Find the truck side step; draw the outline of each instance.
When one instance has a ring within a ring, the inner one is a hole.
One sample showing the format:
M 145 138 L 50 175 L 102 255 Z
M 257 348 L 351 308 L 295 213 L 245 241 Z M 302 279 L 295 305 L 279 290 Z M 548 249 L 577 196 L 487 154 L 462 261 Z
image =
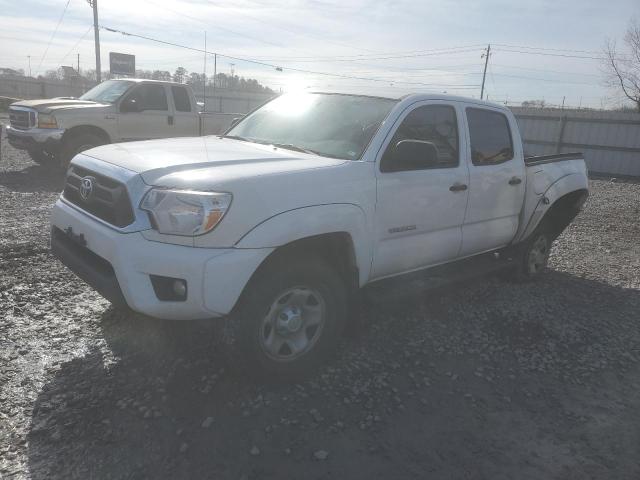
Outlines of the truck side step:
M 380 280 L 365 287 L 363 293 L 365 298 L 372 303 L 377 304 L 390 302 L 405 298 L 419 295 L 427 291 L 446 287 L 458 283 L 506 270 L 515 266 L 513 260 L 504 255 L 496 253 L 485 254 L 430 268 L 423 270 Z

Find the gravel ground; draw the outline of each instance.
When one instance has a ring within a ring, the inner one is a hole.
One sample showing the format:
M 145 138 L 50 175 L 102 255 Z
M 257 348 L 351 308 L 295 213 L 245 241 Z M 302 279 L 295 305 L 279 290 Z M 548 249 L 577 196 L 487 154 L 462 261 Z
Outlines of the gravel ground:
M 62 186 L 62 175 L 38 166 L 3 142 L 0 180 L 0 478 L 63 478 L 215 478 L 220 479 L 311 478 L 602 479 L 640 479 L 640 183 L 592 179 L 592 195 L 585 210 L 559 239 L 553 251 L 550 273 L 534 285 L 516 285 L 489 278 L 382 307 L 370 313 L 368 325 L 357 337 L 344 340 L 333 362 L 306 383 L 276 386 L 251 383 L 226 362 L 208 325 L 151 320 L 116 310 L 52 258 L 47 247 L 49 210 Z

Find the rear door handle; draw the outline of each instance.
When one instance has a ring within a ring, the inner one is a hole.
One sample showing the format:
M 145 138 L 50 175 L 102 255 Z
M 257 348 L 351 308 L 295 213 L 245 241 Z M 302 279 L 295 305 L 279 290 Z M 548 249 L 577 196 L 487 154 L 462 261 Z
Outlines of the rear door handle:
M 509 185 L 517 185 L 521 183 L 522 181 L 522 179 L 518 177 L 513 177 L 508 181 Z
M 173 125 L 174 123 L 174 117 L 172 116 L 168 116 L 168 125 Z
M 465 191 L 469 187 L 465 184 L 461 184 L 457 183 L 449 187 L 449 190 L 453 192 Z

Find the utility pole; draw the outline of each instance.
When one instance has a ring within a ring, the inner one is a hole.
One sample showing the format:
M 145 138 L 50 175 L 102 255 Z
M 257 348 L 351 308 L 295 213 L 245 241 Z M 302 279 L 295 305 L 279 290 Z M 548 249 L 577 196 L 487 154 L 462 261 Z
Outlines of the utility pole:
M 77 70 L 79 76 L 80 73 L 80 55 L 81 54 L 77 53 Z
M 207 33 L 205 30 L 204 35 L 204 58 L 203 81 L 203 112 L 206 112 L 206 90 L 207 80 L 206 76 L 207 66 Z
M 214 70 L 213 89 L 213 94 L 212 92 L 213 101 L 215 102 L 216 89 L 217 73 L 217 53 L 214 52 Z M 215 103 L 213 108 L 215 109 Z
M 484 90 L 486 75 L 487 69 L 490 53 L 490 45 L 489 43 L 485 53 L 480 57 L 485 59 L 484 69 L 483 73 L 481 91 L 481 95 L 480 99 L 482 100 L 484 96 Z
M 101 81 L 101 69 L 100 46 L 99 32 L 98 13 L 98 0 L 86 0 L 93 9 L 94 25 L 95 53 L 96 57 L 96 78 L 98 83 L 102 82 Z
M 32 76 L 31 67 L 31 56 L 29 55 L 26 57 L 28 58 L 28 62 L 29 76 L 30 77 Z

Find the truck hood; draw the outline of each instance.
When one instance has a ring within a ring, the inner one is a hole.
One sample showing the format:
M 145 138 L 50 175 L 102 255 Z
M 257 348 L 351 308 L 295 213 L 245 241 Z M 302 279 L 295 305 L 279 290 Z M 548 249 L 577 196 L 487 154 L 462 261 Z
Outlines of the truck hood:
M 212 136 L 191 138 L 177 138 L 106 145 L 84 152 L 84 155 L 139 173 L 146 184 L 171 188 L 208 189 L 225 181 L 242 177 L 253 177 L 270 174 L 335 166 L 347 162 L 347 160 L 335 159 L 278 148 L 271 146 Z
M 52 111 L 74 108 L 101 107 L 111 107 L 111 104 L 102 104 L 97 102 L 66 98 L 58 98 L 34 100 L 26 100 L 13 103 L 11 106 L 16 106 L 34 108 L 36 111 L 49 113 Z

